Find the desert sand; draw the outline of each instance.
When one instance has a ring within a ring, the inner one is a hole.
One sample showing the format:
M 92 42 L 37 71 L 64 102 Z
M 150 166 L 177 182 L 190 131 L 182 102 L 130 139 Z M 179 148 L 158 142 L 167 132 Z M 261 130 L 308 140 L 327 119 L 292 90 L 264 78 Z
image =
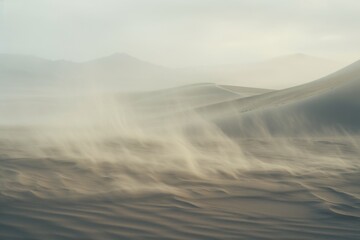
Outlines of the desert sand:
M 41 95 L 41 97 L 4 95 L 0 111 L 2 115 L 0 134 L 0 239 L 11 239 L 360 239 L 360 133 L 360 63 L 356 62 L 346 68 L 314 81 L 282 90 L 242 87 L 212 83 L 200 83 L 158 90 L 133 92 L 94 93 L 68 97 Z M 90 64 L 101 64 L 99 72 L 105 71 L 104 58 Z

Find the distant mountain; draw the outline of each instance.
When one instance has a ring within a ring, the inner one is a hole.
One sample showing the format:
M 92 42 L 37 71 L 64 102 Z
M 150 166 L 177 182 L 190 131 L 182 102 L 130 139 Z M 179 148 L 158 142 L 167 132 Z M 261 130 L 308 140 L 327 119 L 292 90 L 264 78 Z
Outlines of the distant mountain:
M 251 87 L 278 89 L 282 89 L 294 86 L 315 80 L 319 78 L 334 72 L 344 66 L 344 64 L 330 60 L 323 59 L 303 54 L 294 54 L 280 57 L 257 63 L 250 64 L 234 65 L 208 66 L 182 69 L 185 72 L 193 76 L 197 76 L 198 79 L 206 79 L 206 81 L 213 82 L 220 84 L 226 84 Z
M 141 60 L 130 55 L 126 53 L 114 53 L 114 54 L 107 56 L 84 62 L 81 64 L 88 65 L 94 65 L 92 64 L 107 66 L 117 65 L 118 66 L 134 66 L 132 65 L 147 67 L 153 67 L 165 69 L 165 67 L 161 67 L 157 65 Z
M 55 61 L 31 56 L 20 55 L 0 54 L 0 94 L 48 94 L 52 95 L 57 92 L 73 94 L 91 93 L 101 91 L 110 92 L 142 91 L 173 87 L 189 84 L 207 82 L 211 82 L 223 85 L 231 85 L 273 89 L 293 86 L 313 80 L 328 74 L 340 68 L 341 64 L 331 61 L 300 54 L 293 55 L 277 58 L 259 63 L 243 65 L 229 65 L 197 68 L 173 69 L 146 62 L 124 53 L 117 53 L 106 57 L 80 63 L 60 60 Z
M 86 93 L 100 90 L 107 91 L 153 90 L 158 88 L 171 87 L 181 85 L 180 81 L 182 77 L 170 69 L 143 61 L 126 54 L 121 54 L 117 53 L 110 56 L 101 58 L 86 62 L 78 63 L 67 61 L 53 61 L 31 56 L 19 55 L 0 54 L 0 83 L 2 86 L 1 93 L 44 93 L 53 92 L 59 90 L 63 93 Z
M 79 64 L 79 68 L 75 76 L 85 83 L 87 82 L 91 82 L 95 84 L 95 86 L 107 88 L 110 90 L 130 91 L 149 90 L 154 90 L 159 88 L 176 86 L 182 84 L 177 82 L 178 80 L 177 76 L 171 69 L 143 61 L 124 53 L 117 53 L 106 57 L 97 59 Z
M 3 95 L 19 94 L 46 93 L 51 89 L 60 86 L 62 77 L 69 73 L 76 68 L 76 64 L 71 62 L 63 61 L 53 61 L 32 56 L 20 55 L 0 54 L 0 82 L 1 86 L 0 93 Z

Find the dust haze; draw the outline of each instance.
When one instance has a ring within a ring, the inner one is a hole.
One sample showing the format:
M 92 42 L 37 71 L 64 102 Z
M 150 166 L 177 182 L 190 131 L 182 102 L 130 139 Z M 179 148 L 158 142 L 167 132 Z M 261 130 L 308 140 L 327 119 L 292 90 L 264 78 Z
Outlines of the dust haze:
M 0 238 L 7 239 L 352 239 L 359 239 L 360 201 L 360 95 L 360 61 L 355 61 L 357 46 L 350 43 L 358 38 L 349 20 L 340 18 L 344 13 L 356 20 L 353 9 L 359 6 L 337 1 L 305 1 L 299 4 L 274 1 L 273 11 L 263 11 L 271 5 L 263 1 L 229 1 L 231 7 L 215 1 L 175 1 L 171 3 L 163 1 L 98 1 L 70 3 L 57 1 L 35 1 L 33 11 L 24 11 L 30 4 L 20 1 L 2 1 L 3 52 L 0 56 Z M 80 38 L 69 41 L 69 35 L 77 31 Z M 27 32 L 29 36 L 27 46 L 22 36 Z M 102 28 L 110 22 L 119 27 Z M 44 30 L 50 38 L 40 40 Z M 270 33 L 265 29 L 271 25 L 276 31 Z M 60 42 L 65 42 L 62 48 L 52 48 Z M 293 53 L 305 50 L 310 54 Z M 285 9 L 294 16 L 283 14 Z M 93 30 L 86 28 L 92 22 Z M 178 26 L 191 26 L 185 30 Z M 342 51 L 338 46 L 346 44 Z

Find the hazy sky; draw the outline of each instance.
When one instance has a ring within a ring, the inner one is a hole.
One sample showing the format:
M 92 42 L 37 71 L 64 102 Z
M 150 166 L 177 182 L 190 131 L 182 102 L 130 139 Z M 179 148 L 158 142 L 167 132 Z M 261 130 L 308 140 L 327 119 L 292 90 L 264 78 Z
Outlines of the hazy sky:
M 349 62 L 360 58 L 360 0 L 354 0 L 5 0 L 1 1 L 0 52 L 11 53 L 30 54 L 53 59 L 67 59 L 79 61 L 95 58 L 117 52 L 126 52 L 141 59 L 169 66 L 178 66 L 220 64 L 255 61 L 287 54 L 302 53 Z

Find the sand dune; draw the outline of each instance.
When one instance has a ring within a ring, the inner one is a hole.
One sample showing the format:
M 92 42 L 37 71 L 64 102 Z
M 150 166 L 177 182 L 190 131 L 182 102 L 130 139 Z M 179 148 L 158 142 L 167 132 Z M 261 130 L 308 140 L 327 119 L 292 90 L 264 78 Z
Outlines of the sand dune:
M 310 83 L 278 91 L 274 91 L 259 95 L 228 101 L 207 106 L 198 110 L 208 117 L 213 118 L 225 131 L 234 134 L 243 132 L 241 128 L 252 129 L 248 132 L 256 133 L 256 129 L 268 132 L 281 132 L 284 134 L 294 134 L 298 131 L 307 134 L 315 131 L 319 133 L 323 131 L 327 133 L 338 130 L 349 132 L 358 131 L 359 127 L 359 104 L 358 93 L 360 90 L 360 67 L 359 62 L 357 62 L 335 73 Z
M 0 129 L 0 239 L 13 239 L 275 239 L 359 239 L 360 205 L 359 170 L 360 140 L 357 131 L 359 127 L 359 109 L 358 100 L 360 67 L 358 62 L 346 68 L 314 82 L 278 91 L 203 83 L 155 91 L 123 94 L 101 94 L 72 97 L 33 97 L 7 99 L 0 108 L 2 118 L 9 118 L 10 125 L 2 123 Z M 24 121 L 14 121 L 20 116 L 28 116 Z
M 174 113 L 180 111 L 184 111 L 219 103 L 226 101 L 238 99 L 261 94 L 272 90 L 242 87 L 226 85 L 219 85 L 212 83 L 202 83 L 198 84 L 194 84 L 168 89 L 159 90 L 159 91 L 146 92 L 129 95 L 128 104 L 134 109 L 139 112 L 143 112 L 144 111 L 154 113 L 151 115 L 158 113 L 165 114 Z
M 161 115 L 175 113 L 180 111 L 184 111 L 213 104 L 260 94 L 271 91 L 266 89 L 247 88 L 235 86 L 223 85 L 218 85 L 211 83 L 200 83 L 153 91 L 122 93 L 109 93 L 105 94 L 97 93 L 93 95 L 85 94 L 81 96 L 71 96 L 67 97 L 59 96 L 21 96 L 2 96 L 0 104 L 0 116 L 1 114 L 0 124 L 12 125 L 45 124 L 55 118 L 61 118 L 65 114 L 71 114 L 71 111 L 83 111 L 79 108 L 86 108 L 92 104 L 98 104 L 105 109 L 107 109 L 107 105 L 115 111 L 125 107 L 128 112 L 133 112 L 133 115 L 137 115 L 145 121 L 150 117 L 155 118 Z

